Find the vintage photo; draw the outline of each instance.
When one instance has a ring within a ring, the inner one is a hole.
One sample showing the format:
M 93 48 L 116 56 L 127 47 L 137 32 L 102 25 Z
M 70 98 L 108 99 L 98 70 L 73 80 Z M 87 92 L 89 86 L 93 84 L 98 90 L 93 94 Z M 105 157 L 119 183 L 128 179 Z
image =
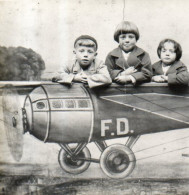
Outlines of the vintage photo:
M 0 0 L 0 152 L 0 194 L 22 194 L 109 195 L 146 195 L 189 194 L 189 39 L 188 35 L 189 1 L 185 0 L 90 0 Z

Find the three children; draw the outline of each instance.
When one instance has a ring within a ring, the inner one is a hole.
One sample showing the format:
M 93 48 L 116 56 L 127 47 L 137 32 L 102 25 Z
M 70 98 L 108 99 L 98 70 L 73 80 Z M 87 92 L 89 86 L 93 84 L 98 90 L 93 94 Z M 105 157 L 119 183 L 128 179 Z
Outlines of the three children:
M 82 35 L 75 40 L 74 47 L 74 52 L 76 59 L 70 63 L 66 64 L 62 69 L 57 76 L 53 78 L 53 81 L 70 84 L 73 82 L 87 83 L 90 88 L 105 85 L 109 85 L 112 81 L 122 84 L 132 83 L 133 85 L 145 82 L 150 82 L 151 80 L 155 82 L 167 82 L 171 85 L 188 85 L 189 81 L 189 74 L 185 65 L 180 60 L 182 53 L 181 45 L 172 39 L 166 39 L 160 42 L 157 51 L 158 55 L 161 60 L 152 65 L 149 54 L 137 46 L 136 44 L 140 37 L 138 29 L 134 23 L 127 21 L 122 21 L 116 28 L 114 35 L 114 39 L 119 45 L 116 49 L 112 50 L 106 57 L 105 64 L 96 58 L 98 45 L 96 39 L 88 35 Z

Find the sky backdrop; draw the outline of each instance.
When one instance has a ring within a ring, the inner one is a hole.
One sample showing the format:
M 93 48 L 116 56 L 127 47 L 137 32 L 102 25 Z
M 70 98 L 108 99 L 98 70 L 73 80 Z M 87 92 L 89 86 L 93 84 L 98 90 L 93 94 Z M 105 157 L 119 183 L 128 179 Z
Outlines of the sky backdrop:
M 149 53 L 153 63 L 158 60 L 156 52 L 157 47 L 160 41 L 165 38 L 172 38 L 179 42 L 183 49 L 183 55 L 182 60 L 187 66 L 189 63 L 189 26 L 188 22 L 189 14 L 189 0 L 112 0 L 39 0 L 0 0 L 0 45 L 8 47 L 12 46 L 16 47 L 21 46 L 32 49 L 40 54 L 46 63 L 46 71 L 54 71 L 58 68 L 63 65 L 69 60 L 73 58 L 73 44 L 75 39 L 82 34 L 87 34 L 93 36 L 97 39 L 99 47 L 98 52 L 98 57 L 104 61 L 107 54 L 118 45 L 113 39 L 114 31 L 118 23 L 124 20 L 132 21 L 138 26 L 140 33 L 140 38 L 137 44 Z

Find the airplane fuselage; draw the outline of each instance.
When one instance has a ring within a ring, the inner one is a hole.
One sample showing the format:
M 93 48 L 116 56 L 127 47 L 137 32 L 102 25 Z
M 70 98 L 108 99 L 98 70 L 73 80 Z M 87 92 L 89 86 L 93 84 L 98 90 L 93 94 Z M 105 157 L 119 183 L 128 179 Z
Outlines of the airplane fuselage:
M 99 140 L 113 139 L 121 137 L 153 133 L 170 130 L 186 128 L 189 127 L 189 119 L 188 115 L 189 111 L 189 87 L 179 88 L 171 88 L 165 84 L 159 84 L 149 83 L 134 87 L 130 85 L 125 86 L 121 85 L 113 84 L 109 86 L 101 88 L 91 89 L 81 84 L 73 84 L 72 87 L 59 84 L 49 84 L 40 86 L 36 88 L 27 96 L 24 107 L 26 109 L 29 125 L 28 131 L 40 140 L 47 142 L 69 143 L 88 142 Z

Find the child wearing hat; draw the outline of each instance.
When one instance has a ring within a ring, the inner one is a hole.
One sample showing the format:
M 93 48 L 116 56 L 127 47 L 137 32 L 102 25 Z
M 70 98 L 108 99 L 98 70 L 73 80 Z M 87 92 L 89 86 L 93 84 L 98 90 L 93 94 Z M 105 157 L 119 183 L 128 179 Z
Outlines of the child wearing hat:
M 73 82 L 79 82 L 88 84 L 90 88 L 111 84 L 112 81 L 108 71 L 107 67 L 103 62 L 103 61 L 96 58 L 98 45 L 96 39 L 88 35 L 82 35 L 75 40 L 74 45 L 74 49 L 73 53 L 75 54 L 76 59 L 70 63 L 66 64 L 62 69 L 57 76 L 52 79 L 55 82 L 70 84 Z
M 157 62 L 152 65 L 153 73 L 152 81 L 160 83 L 165 82 L 166 82 L 170 85 L 188 85 L 189 81 L 189 74 L 187 70 L 187 68 L 180 60 L 180 59 L 182 55 L 182 49 L 179 43 L 178 44 L 175 40 L 169 39 L 165 39 L 160 42 L 158 47 L 157 49 L 157 53 L 160 59 L 161 60 Z
M 136 46 L 136 44 L 139 38 L 139 32 L 137 27 L 134 23 L 127 21 L 122 21 L 117 27 L 114 33 L 114 39 L 119 45 L 117 48 L 112 51 L 107 55 L 105 63 L 108 67 L 112 80 L 118 83 L 125 84 L 129 83 L 138 84 L 144 82 L 150 82 L 152 76 L 152 72 L 151 61 L 148 53 L 146 52 L 142 49 Z

